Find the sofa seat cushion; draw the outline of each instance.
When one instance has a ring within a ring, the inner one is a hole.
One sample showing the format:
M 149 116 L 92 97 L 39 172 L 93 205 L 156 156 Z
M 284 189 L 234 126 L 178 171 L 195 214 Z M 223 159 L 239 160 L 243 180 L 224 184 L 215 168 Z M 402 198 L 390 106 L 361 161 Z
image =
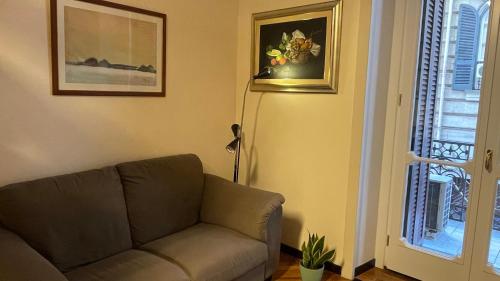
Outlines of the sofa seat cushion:
M 267 246 L 261 242 L 232 230 L 211 224 L 200 223 L 183 231 L 151 242 L 144 245 L 141 248 L 166 259 L 173 260 L 183 268 L 190 276 L 193 281 L 227 281 L 235 279 L 266 262 L 267 258 Z
M 180 267 L 166 260 L 146 252 L 138 250 L 129 250 L 105 259 L 76 269 L 65 274 L 69 281 L 158 281 L 189 281 L 189 277 L 183 271 Z
M 190 154 L 188 155 L 180 155 L 125 163 L 117 165 L 118 170 L 123 184 L 127 209 L 131 227 L 131 232 L 134 245 L 137 246 L 185 229 L 198 223 L 204 184 L 204 177 L 202 163 L 197 156 Z

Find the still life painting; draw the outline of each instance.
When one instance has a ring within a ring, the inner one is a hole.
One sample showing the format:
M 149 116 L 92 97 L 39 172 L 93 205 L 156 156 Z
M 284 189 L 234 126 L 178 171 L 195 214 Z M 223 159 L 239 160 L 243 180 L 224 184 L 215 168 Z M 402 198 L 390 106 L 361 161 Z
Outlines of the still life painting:
M 54 94 L 59 95 L 160 96 L 165 96 L 165 25 L 166 15 L 110 2 L 91 0 L 52 0 L 53 70 L 53 80 Z
M 271 73 L 268 77 L 253 80 L 251 90 L 262 91 L 309 92 L 336 93 L 337 87 L 338 62 L 340 31 L 341 1 L 331 2 L 264 13 L 254 14 L 253 19 L 254 24 L 253 41 L 252 75 L 267 70 Z

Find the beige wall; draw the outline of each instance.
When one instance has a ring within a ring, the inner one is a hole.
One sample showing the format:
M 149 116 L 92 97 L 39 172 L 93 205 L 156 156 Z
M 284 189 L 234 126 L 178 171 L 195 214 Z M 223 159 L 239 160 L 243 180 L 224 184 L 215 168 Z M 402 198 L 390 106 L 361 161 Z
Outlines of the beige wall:
M 231 156 L 226 153 L 224 147 L 231 137 L 229 127 L 235 116 L 235 86 L 237 2 L 232 0 L 210 0 L 156 1 L 122 0 L 118 2 L 168 14 L 167 63 L 167 98 L 82 97 L 63 97 L 51 95 L 48 35 L 48 0 L 0 0 L 0 185 L 12 182 L 102 166 L 121 161 L 187 152 L 199 154 L 207 171 L 230 178 L 232 173 Z
M 245 155 L 241 160 L 248 169 L 243 168 L 242 181 L 261 188 L 283 193 L 286 197 L 283 242 L 288 245 L 298 247 L 309 231 L 327 235 L 328 245 L 337 247 L 336 263 L 346 265 L 351 268 L 353 263 L 356 220 L 356 213 L 364 102 L 364 96 L 370 20 L 370 0 L 344 0 L 344 18 L 342 32 L 339 95 L 307 94 L 249 93 L 244 132 Z M 238 18 L 237 103 L 237 115 L 240 111 L 243 91 L 247 81 L 250 67 L 251 25 L 251 13 L 266 11 L 321 2 L 313 0 L 288 0 L 278 1 L 256 0 L 240 0 Z
M 278 1 L 256 0 L 210 0 L 156 1 L 121 0 L 117 2 L 168 13 L 167 64 L 167 98 L 57 97 L 51 95 L 48 35 L 48 0 L 0 0 L 0 148 L 0 185 L 16 181 L 97 167 L 123 161 L 186 152 L 195 152 L 203 159 L 206 170 L 230 178 L 232 171 L 232 158 L 223 148 L 231 138 L 229 126 L 238 116 L 249 71 L 251 13 L 316 3 L 322 0 L 286 0 Z M 371 0 L 345 0 L 342 34 L 339 93 L 335 95 L 301 94 L 249 93 L 245 128 L 242 182 L 285 194 L 286 198 L 283 243 L 297 248 L 309 231 L 327 235 L 329 246 L 336 246 L 338 251 L 336 262 L 351 271 L 354 265 L 359 177 Z

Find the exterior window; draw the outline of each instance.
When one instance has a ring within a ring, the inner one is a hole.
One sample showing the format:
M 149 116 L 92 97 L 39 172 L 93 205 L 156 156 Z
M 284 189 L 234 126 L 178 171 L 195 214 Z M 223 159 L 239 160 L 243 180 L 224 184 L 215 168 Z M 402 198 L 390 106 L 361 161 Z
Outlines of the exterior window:
M 486 2 L 479 10 L 468 4 L 464 4 L 460 5 L 457 32 L 456 58 L 455 62 L 453 80 L 453 90 L 479 90 L 481 86 L 486 43 L 489 14 L 489 2 Z
M 454 71 L 453 88 L 455 90 L 472 90 L 473 86 L 477 56 L 478 34 L 478 26 L 479 19 L 477 11 L 473 6 L 466 4 L 460 5 L 459 13 L 457 37 L 456 56 Z

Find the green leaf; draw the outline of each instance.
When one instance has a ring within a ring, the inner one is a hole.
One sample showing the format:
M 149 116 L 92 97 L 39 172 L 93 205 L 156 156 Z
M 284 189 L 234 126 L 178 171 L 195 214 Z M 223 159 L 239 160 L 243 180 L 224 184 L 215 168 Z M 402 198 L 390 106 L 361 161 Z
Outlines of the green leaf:
M 317 251 L 315 252 L 313 252 L 312 260 L 313 259 L 315 261 L 319 259 L 321 255 L 321 252 Z
M 322 267 L 326 262 L 331 261 L 334 257 L 336 252 L 335 249 L 326 252 L 325 245 L 325 236 L 318 237 L 320 236 L 315 233 L 308 233 L 307 243 L 305 240 L 302 244 L 301 249 L 303 254 L 303 258 L 301 262 L 302 266 L 312 269 L 318 269 Z
M 323 237 L 315 242 L 313 246 L 313 252 L 314 252 L 318 251 L 323 252 L 325 237 L 324 235 Z
M 329 251 L 320 256 L 319 258 L 314 260 L 313 266 L 317 268 L 321 268 L 326 262 L 330 261 L 334 258 L 336 250 L 332 250 L 330 251 Z
M 310 259 L 310 254 L 308 252 L 304 252 L 303 255 L 303 261 L 307 264 L 309 263 L 311 258 Z
M 311 244 L 310 244 L 308 245 L 307 245 L 306 249 L 307 255 L 308 255 L 311 260 L 313 256 L 312 247 L 311 249 Z

